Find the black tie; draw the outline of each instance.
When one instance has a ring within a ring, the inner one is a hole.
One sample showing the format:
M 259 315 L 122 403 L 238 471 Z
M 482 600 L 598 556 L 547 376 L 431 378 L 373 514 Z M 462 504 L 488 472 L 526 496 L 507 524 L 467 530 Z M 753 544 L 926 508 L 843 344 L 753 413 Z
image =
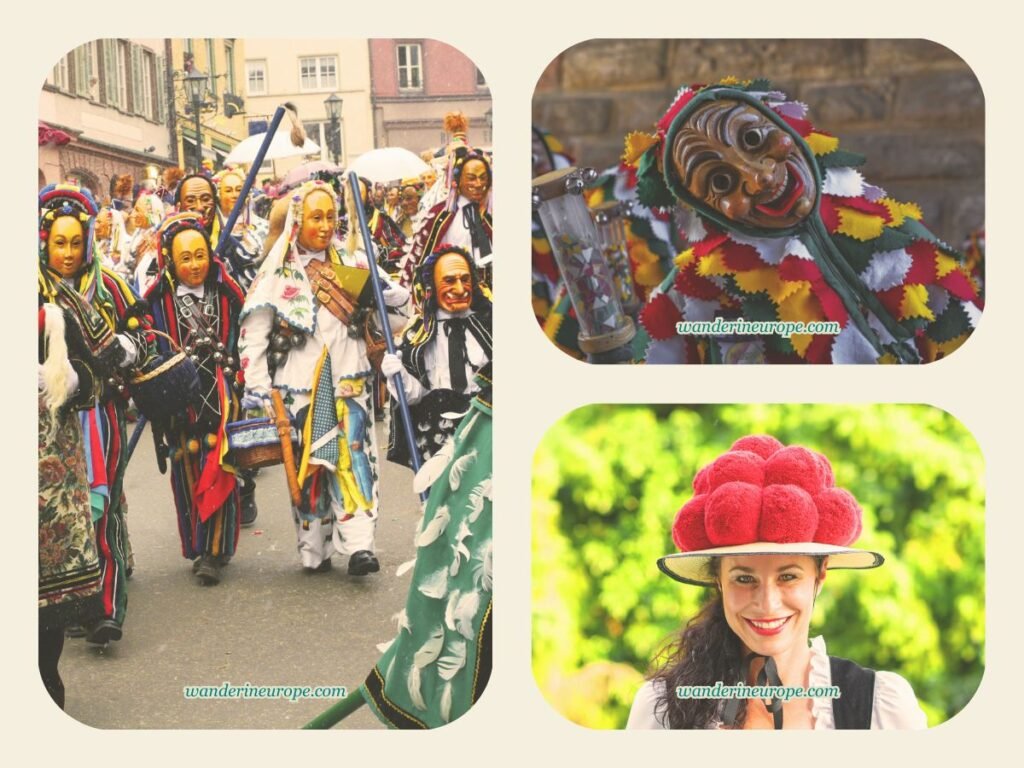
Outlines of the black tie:
M 479 254 L 479 258 L 484 259 L 492 253 L 491 244 L 482 223 L 479 212 L 478 206 L 474 203 L 470 202 L 462 208 L 463 220 L 466 227 L 470 234 L 473 247 Z
M 448 344 L 448 359 L 451 382 L 451 388 L 458 393 L 464 393 L 468 385 L 466 374 L 466 369 L 468 361 L 466 346 L 466 318 L 452 318 L 444 321 Z

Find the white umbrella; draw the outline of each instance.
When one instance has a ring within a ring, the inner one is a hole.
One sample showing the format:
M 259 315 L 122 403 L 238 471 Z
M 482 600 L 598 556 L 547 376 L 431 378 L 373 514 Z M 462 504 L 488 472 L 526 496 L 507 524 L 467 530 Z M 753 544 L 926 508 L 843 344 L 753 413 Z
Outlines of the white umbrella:
M 319 145 L 307 138 L 302 147 L 296 147 L 291 143 L 289 131 L 278 131 L 274 136 L 263 160 L 270 160 L 312 154 L 319 154 L 320 150 Z M 253 162 L 259 149 L 263 142 L 267 132 L 262 132 L 251 135 L 235 146 L 225 159 L 225 163 L 249 164 Z
M 416 154 L 404 148 L 398 147 L 388 147 L 371 150 L 358 157 L 349 167 L 349 171 L 354 171 L 360 176 L 375 182 L 384 182 L 417 176 L 428 168 L 427 164 Z

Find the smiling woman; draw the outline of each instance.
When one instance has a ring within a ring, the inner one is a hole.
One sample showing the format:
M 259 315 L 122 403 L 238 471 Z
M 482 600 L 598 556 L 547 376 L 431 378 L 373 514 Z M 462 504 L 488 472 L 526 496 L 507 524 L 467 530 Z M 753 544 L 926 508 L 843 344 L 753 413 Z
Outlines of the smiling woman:
M 711 599 L 655 661 L 655 671 L 636 695 L 627 728 L 824 729 L 925 729 L 926 719 L 908 682 L 895 673 L 870 670 L 844 659 L 828 656 L 821 636 L 809 641 L 810 615 L 830 569 L 873 569 L 884 562 L 879 553 L 849 548 L 861 531 L 861 509 L 851 493 L 835 486 L 831 464 L 825 456 L 798 446 L 784 446 L 774 437 L 759 435 L 736 440 L 731 449 L 698 472 L 693 482 L 694 495 L 677 514 L 671 534 L 681 552 L 658 559 L 659 568 L 673 579 L 688 584 L 716 588 Z M 693 698 L 685 695 L 693 686 L 732 686 L 731 697 Z M 811 696 L 818 689 L 829 689 L 838 685 L 840 697 Z M 749 685 L 768 689 L 752 694 L 733 689 Z

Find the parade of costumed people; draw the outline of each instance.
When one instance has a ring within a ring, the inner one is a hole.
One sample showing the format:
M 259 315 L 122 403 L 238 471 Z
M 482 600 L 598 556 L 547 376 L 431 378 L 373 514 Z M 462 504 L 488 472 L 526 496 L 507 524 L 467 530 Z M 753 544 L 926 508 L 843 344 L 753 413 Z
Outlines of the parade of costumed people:
M 392 396 L 396 394 L 394 373 L 400 373 L 405 396 L 413 418 L 415 443 L 423 459 L 428 459 L 446 443 L 477 389 L 475 374 L 491 362 L 493 352 L 492 329 L 492 300 L 482 289 L 469 252 L 456 246 L 443 244 L 417 268 L 413 291 L 418 310 L 415 317 L 403 334 L 395 354 L 384 354 L 380 371 L 387 377 Z M 397 421 L 392 419 L 388 455 L 389 460 L 412 467 L 408 445 Z
M 214 253 L 201 219 L 190 212 L 167 216 L 158 230 L 158 253 L 159 279 L 144 296 L 151 306 L 154 328 L 164 333 L 155 342 L 163 353 L 181 350 L 190 357 L 198 373 L 198 395 L 184 413 L 170 414 L 164 423 L 152 422 L 161 444 L 159 462 L 168 461 L 183 557 L 193 562 L 193 570 L 202 586 L 218 585 L 221 571 L 236 551 L 241 523 L 241 503 L 234 468 L 228 463 L 227 424 L 239 419 L 238 354 L 238 319 L 245 296 Z
M 48 693 L 72 717 L 95 727 L 293 727 L 303 724 L 337 697 L 369 702 L 362 689 L 395 625 L 389 617 L 406 606 L 415 561 L 427 500 L 408 465 L 381 461 L 392 423 L 411 423 L 380 371 L 381 360 L 415 318 L 412 291 L 395 277 L 425 212 L 420 197 L 432 186 L 447 200 L 446 179 L 419 156 L 427 151 L 437 168 L 447 172 L 450 138 L 440 139 L 441 116 L 455 104 L 478 116 L 490 109 L 490 95 L 470 69 L 456 73 L 468 95 L 426 100 L 411 132 L 387 122 L 383 135 L 362 118 L 372 93 L 345 67 L 316 73 L 339 82 L 326 106 L 329 120 L 316 116 L 324 97 L 302 93 L 270 105 L 236 95 L 226 64 L 242 65 L 241 42 L 233 39 L 184 52 L 185 70 L 172 69 L 161 48 L 155 57 L 156 76 L 167 77 L 144 112 L 104 109 L 107 135 L 76 123 L 78 102 L 66 106 L 71 131 L 40 131 L 40 450 L 39 669 Z M 490 361 L 490 306 L 487 292 L 487 355 L 479 356 L 471 336 L 464 397 L 442 418 L 442 443 L 471 412 L 482 416 L 455 438 L 472 456 L 445 470 L 448 500 L 435 501 L 426 520 L 455 519 L 447 538 L 434 521 L 437 548 L 451 549 L 462 526 L 473 526 L 455 554 L 467 582 L 451 581 L 466 596 L 455 631 L 464 641 L 465 670 L 447 677 L 447 693 L 424 678 L 422 695 L 438 713 L 430 727 L 461 717 L 480 696 L 490 672 L 490 436 L 484 365 Z M 197 701 L 212 679 L 280 685 L 289 669 L 322 693 L 258 707 L 239 697 L 212 712 Z M 455 49 L 430 42 L 438 50 L 414 74 L 432 88 L 444 78 Z M 326 638 L 345 649 L 327 671 L 297 640 L 296 627 L 314 644 Z M 168 97 L 196 86 L 199 66 L 208 72 L 199 108 Z M 380 728 L 388 723 L 369 706 L 342 727 Z M 462 274 L 471 264 L 463 254 L 455 293 L 475 296 L 482 289 Z M 293 104 L 315 112 L 300 125 Z M 54 81 L 53 99 L 63 105 L 63 83 Z M 124 83 L 136 108 L 142 93 Z M 53 153 L 44 140 L 72 144 Z M 276 55 L 293 57 L 293 48 L 282 44 Z M 472 134 L 488 142 L 489 126 Z M 131 503 L 131 540 L 124 518 Z M 129 591 L 133 620 L 125 622 Z M 469 599 L 473 579 L 482 591 Z
M 102 568 L 103 617 L 84 628 L 88 642 L 101 645 L 121 638 L 127 606 L 126 580 L 134 564 L 126 524 L 127 504 L 122 490 L 127 461 L 125 450 L 127 435 L 126 410 L 128 401 L 125 383 L 132 371 L 150 360 L 146 307 L 123 279 L 99 263 L 93 249 L 94 223 L 98 208 L 89 192 L 71 184 L 48 185 L 39 195 L 40 217 L 39 283 L 39 303 L 55 303 L 69 310 L 83 301 L 92 307 L 115 338 L 119 360 L 92 408 L 79 414 L 90 488 L 90 503 Z M 97 330 L 90 330 L 90 335 L 95 339 Z
M 710 598 L 656 662 L 652 674 L 637 693 L 626 728 L 634 729 L 926 729 L 926 718 L 909 683 L 897 673 L 864 668 L 853 661 L 829 655 L 823 637 L 808 638 L 813 607 L 831 572 L 837 569 L 872 569 L 885 561 L 878 552 L 852 548 L 862 529 L 862 511 L 852 492 L 836 486 L 831 464 L 826 456 L 797 445 L 786 446 L 770 435 L 751 435 L 737 440 L 728 451 L 700 469 L 692 482 L 694 495 L 679 511 L 672 526 L 672 539 L 681 552 L 660 557 L 657 565 L 665 575 L 684 584 L 714 588 Z M 679 697 L 679 687 L 718 685 L 775 686 L 772 697 Z M 777 694 L 783 685 L 805 690 L 839 688 L 840 696 L 782 698 Z
M 373 439 L 372 366 L 367 355 L 368 311 L 360 302 L 369 274 L 365 260 L 335 246 L 338 204 L 331 185 L 313 180 L 292 191 L 284 231 L 266 257 L 248 293 L 242 310 L 239 355 L 245 379 L 247 405 L 264 403 L 277 389 L 302 439 L 296 469 L 299 497 L 293 497 L 293 514 L 301 563 L 312 572 L 327 572 L 334 552 L 349 556 L 348 573 L 361 576 L 380 570 L 374 550 L 374 534 L 378 515 L 377 452 Z M 398 307 L 408 302 L 408 293 L 396 285 L 385 292 Z

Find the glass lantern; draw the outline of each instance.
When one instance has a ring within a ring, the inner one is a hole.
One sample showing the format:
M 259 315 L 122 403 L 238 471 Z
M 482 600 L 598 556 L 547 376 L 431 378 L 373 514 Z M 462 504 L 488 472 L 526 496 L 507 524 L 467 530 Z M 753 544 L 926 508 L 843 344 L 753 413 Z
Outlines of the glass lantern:
M 592 362 L 625 362 L 633 357 L 627 346 L 635 335 L 635 327 L 631 318 L 624 312 L 613 272 L 603 254 L 597 229 L 582 196 L 583 188 L 597 177 L 595 170 L 570 167 L 542 175 L 533 180 L 533 204 L 539 214 L 580 326 L 579 345 Z
M 591 209 L 598 235 L 598 244 L 611 270 L 623 310 L 631 316 L 635 316 L 641 305 L 636 293 L 628 250 L 625 227 L 625 218 L 629 213 L 631 206 L 630 202 L 608 201 Z

